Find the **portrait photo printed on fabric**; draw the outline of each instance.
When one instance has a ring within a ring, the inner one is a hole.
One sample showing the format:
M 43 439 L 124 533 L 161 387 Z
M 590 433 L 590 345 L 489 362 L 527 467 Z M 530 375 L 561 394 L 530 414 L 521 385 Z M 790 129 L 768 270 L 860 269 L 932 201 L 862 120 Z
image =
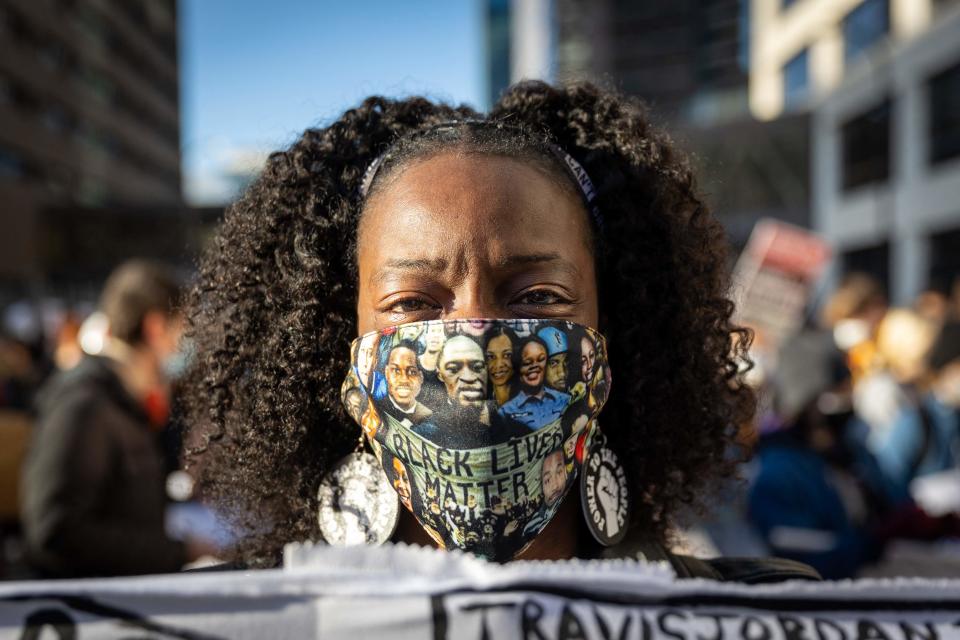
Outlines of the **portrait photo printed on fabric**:
M 393 327 L 359 337 L 351 347 L 352 362 L 340 395 L 348 414 L 361 426 L 400 500 L 441 547 L 465 549 L 489 559 L 508 560 L 522 551 L 548 523 L 575 481 L 611 383 L 604 339 L 596 330 L 566 321 L 542 320 L 485 320 L 432 320 Z

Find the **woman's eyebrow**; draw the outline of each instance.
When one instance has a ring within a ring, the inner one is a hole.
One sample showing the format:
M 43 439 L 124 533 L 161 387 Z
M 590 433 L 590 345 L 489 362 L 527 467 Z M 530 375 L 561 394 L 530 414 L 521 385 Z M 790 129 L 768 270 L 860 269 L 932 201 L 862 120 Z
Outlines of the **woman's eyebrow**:
M 378 284 L 388 279 L 392 272 L 400 272 L 441 273 L 448 269 L 450 262 L 443 258 L 399 258 L 387 261 L 384 266 L 371 275 L 370 280 L 371 284 Z M 555 252 L 545 252 L 546 253 L 511 254 L 501 257 L 494 264 L 495 268 L 507 270 L 518 267 L 540 264 L 553 263 L 563 270 L 573 275 L 577 275 L 579 271 L 574 265 Z
M 427 272 L 434 273 L 444 271 L 449 264 L 447 260 L 443 258 L 427 259 L 429 258 L 417 258 L 413 259 L 394 259 L 387 261 L 384 266 L 371 275 L 370 280 L 371 283 L 378 283 L 382 282 L 388 278 L 392 271 L 404 271 Z
M 390 260 L 385 264 L 385 268 L 413 270 L 442 270 L 446 268 L 448 264 L 447 260 L 443 258 L 436 258 L 432 259 L 426 258 L 418 258 L 414 259 L 394 259 Z
M 505 256 L 496 262 L 496 266 L 502 268 L 557 261 L 561 261 L 562 259 L 559 253 L 553 252 L 549 253 L 513 254 Z
M 508 270 L 512 268 L 534 265 L 548 265 L 552 268 L 555 268 L 573 277 L 579 277 L 580 271 L 574 263 L 564 258 L 561 254 L 554 252 L 547 253 L 514 254 L 505 256 L 496 262 L 496 267 L 501 269 Z

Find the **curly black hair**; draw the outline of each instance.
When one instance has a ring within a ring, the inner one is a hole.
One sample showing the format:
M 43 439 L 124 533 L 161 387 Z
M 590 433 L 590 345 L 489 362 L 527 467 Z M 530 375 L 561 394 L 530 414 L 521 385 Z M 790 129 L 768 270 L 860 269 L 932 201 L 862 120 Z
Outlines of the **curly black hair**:
M 373 96 L 325 128 L 307 130 L 289 149 L 272 154 L 258 179 L 226 211 L 224 223 L 202 259 L 188 314 L 196 358 L 186 380 L 190 451 L 187 464 L 199 474 L 203 491 L 238 527 L 236 557 L 254 566 L 273 565 L 286 542 L 319 538 L 316 489 L 326 469 L 355 446 L 359 431 L 340 403 L 339 388 L 348 366 L 350 341 L 357 336 L 357 232 L 363 205 L 358 195 L 366 167 L 383 152 L 405 139 L 410 153 L 396 153 L 395 165 L 417 152 L 416 134 L 444 122 L 484 119 L 472 109 L 433 103 L 423 98 L 396 100 Z M 725 234 L 698 194 L 690 167 L 665 134 L 652 126 L 641 103 L 584 83 L 559 88 L 539 82 L 526 82 L 509 88 L 484 118 L 535 134 L 484 152 L 536 159 L 541 139 L 548 139 L 578 160 L 593 180 L 604 222 L 603 237 L 596 250 L 601 326 L 611 345 L 609 363 L 616 383 L 599 422 L 626 466 L 637 497 L 633 526 L 665 541 L 674 515 L 683 504 L 696 504 L 715 477 L 732 472 L 728 451 L 738 427 L 752 417 L 756 398 L 740 376 L 751 336 L 731 322 Z M 556 162 L 540 157 L 541 168 Z

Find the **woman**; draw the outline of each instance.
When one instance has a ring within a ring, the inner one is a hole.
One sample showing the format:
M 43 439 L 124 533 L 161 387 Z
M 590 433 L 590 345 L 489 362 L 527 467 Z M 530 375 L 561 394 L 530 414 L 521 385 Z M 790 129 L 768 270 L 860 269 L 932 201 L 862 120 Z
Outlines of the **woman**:
M 484 350 L 490 382 L 494 390 L 495 399 L 498 407 L 507 402 L 513 394 L 511 385 L 514 372 L 513 353 L 518 341 L 516 334 L 509 328 L 500 326 L 486 335 Z
M 528 387 L 542 388 L 545 384 L 548 348 L 544 341 L 537 336 L 530 336 L 521 341 L 519 352 L 519 377 L 523 384 Z
M 287 542 L 319 538 L 317 483 L 355 445 L 358 434 L 341 404 L 338 392 L 354 338 L 409 323 L 523 318 L 597 328 L 611 344 L 609 366 L 619 380 L 598 423 L 611 450 L 617 453 L 634 500 L 629 524 L 632 538 L 664 543 L 677 508 L 700 497 L 715 476 L 732 470 L 723 453 L 732 443 L 734 428 L 751 417 L 755 398 L 737 375 L 749 337 L 729 320 L 734 307 L 727 296 L 724 231 L 697 195 L 690 169 L 663 133 L 652 128 L 637 103 L 585 84 L 559 89 L 534 81 L 510 88 L 487 115 L 415 98 L 397 101 L 371 97 L 323 130 L 309 130 L 287 150 L 272 154 L 261 176 L 229 210 L 220 234 L 202 264 L 191 317 L 198 356 L 192 374 L 191 414 L 209 498 L 220 502 L 243 531 L 237 557 L 254 566 L 272 566 Z M 600 555 L 584 533 L 575 487 L 544 521 L 546 527 L 515 557 L 550 559 Z M 472 353 L 458 344 L 446 382 L 450 400 L 485 415 L 489 413 L 456 371 L 478 376 L 485 363 L 470 369 Z M 419 522 L 404 510 L 394 540 L 432 544 Z M 523 515 L 537 504 L 532 500 L 512 509 Z M 488 503 L 506 504 L 496 495 Z
M 515 358 L 514 367 L 518 373 L 517 393 L 498 410 L 502 415 L 532 430 L 536 430 L 559 420 L 570 406 L 571 395 L 551 388 L 547 385 L 548 347 L 545 341 L 537 335 L 530 335 L 520 341 Z

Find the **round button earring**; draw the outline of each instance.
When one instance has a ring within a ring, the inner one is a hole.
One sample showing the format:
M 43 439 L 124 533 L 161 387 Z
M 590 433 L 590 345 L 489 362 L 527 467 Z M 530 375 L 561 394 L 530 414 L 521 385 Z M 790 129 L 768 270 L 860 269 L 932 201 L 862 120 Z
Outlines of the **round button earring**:
M 339 546 L 366 544 L 376 546 L 388 541 L 395 531 L 399 518 L 399 499 L 386 474 L 376 458 L 371 454 L 363 452 L 354 452 L 339 461 L 323 479 L 318 492 L 319 506 L 319 523 L 322 535 L 328 544 Z
M 621 542 L 626 535 L 630 522 L 631 503 L 629 486 L 626 472 L 613 450 L 607 446 L 605 437 L 598 429 L 594 434 L 589 450 L 581 471 L 581 500 L 584 514 L 589 530 L 598 543 L 605 546 L 612 546 Z

